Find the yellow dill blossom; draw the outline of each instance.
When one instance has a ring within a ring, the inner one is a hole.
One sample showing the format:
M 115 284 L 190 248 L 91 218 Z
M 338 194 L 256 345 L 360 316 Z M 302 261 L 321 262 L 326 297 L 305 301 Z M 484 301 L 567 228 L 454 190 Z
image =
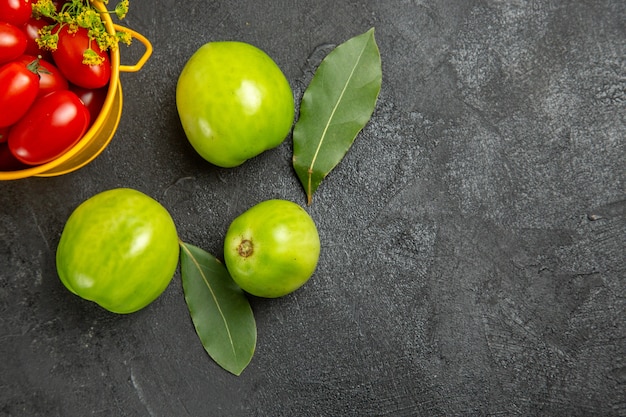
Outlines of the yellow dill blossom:
M 92 49 L 88 49 L 84 51 L 82 63 L 86 65 L 101 65 L 104 60 L 104 58 L 99 55 L 94 51 Z
M 125 31 L 117 31 L 116 35 L 119 43 L 120 42 L 121 42 L 127 45 L 131 45 L 132 37 L 130 33 Z
M 98 32 L 90 33 L 90 38 L 95 39 L 100 49 L 103 51 L 117 48 L 117 37 L 106 32 L 96 31 Z
M 45 17 L 52 18 L 56 13 L 56 8 L 52 1 L 53 0 L 38 0 L 32 4 L 32 9 L 34 17 Z
M 121 0 L 116 6 L 114 10 L 116 15 L 119 19 L 123 19 L 126 15 L 128 13 L 129 5 L 129 0 Z
M 70 23 L 75 22 L 75 18 L 67 11 L 63 11 L 59 13 L 58 12 L 56 20 L 61 23 Z
M 87 28 L 96 27 L 101 24 L 101 19 L 100 15 L 96 10 L 92 9 L 83 9 L 76 17 L 76 22 L 80 27 Z
M 54 26 L 50 25 L 42 28 L 39 32 L 39 37 L 35 40 L 40 48 L 52 51 L 56 51 L 58 44 L 58 36 L 55 32 L 54 35 L 51 31 Z
M 79 26 L 78 24 L 74 22 L 71 22 L 67 24 L 68 29 L 68 33 L 73 34 L 77 32 L 79 28 Z

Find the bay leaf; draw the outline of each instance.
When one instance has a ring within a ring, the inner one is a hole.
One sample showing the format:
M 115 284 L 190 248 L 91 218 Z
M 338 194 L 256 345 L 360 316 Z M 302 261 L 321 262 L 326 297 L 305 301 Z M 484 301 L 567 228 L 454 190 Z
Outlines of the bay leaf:
M 368 122 L 375 108 L 382 81 L 381 59 L 374 35 L 374 27 L 366 32 L 353 38 L 338 46 L 327 55 L 318 67 L 303 96 L 300 108 L 300 115 L 293 132 L 293 165 L 298 177 L 306 192 L 308 205 L 312 204 L 312 197 L 321 182 L 343 158 L 353 143 L 358 134 Z
M 223 263 L 207 252 L 195 246 L 181 242 L 181 274 L 185 299 L 196 331 L 207 353 L 221 367 L 235 375 L 240 375 L 250 362 L 255 351 L 257 335 L 256 325 L 252 310 L 246 295 L 232 279 Z

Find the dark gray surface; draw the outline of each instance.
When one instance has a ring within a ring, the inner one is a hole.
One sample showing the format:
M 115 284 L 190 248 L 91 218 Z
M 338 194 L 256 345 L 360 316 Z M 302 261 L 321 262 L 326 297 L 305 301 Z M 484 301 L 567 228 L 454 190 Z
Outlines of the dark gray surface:
M 530 416 L 626 416 L 626 272 L 624 256 L 626 229 L 625 157 L 626 41 L 624 1 L 316 1 L 133 1 L 125 24 L 151 39 L 155 53 L 139 74 L 122 74 L 124 111 L 117 135 L 107 150 L 89 166 L 67 176 L 0 182 L 0 416 Z M 286 73 L 298 102 L 314 68 L 331 47 L 374 26 L 382 56 L 384 80 L 377 110 L 341 165 L 324 181 L 308 210 L 318 224 L 323 248 L 319 268 L 307 285 L 292 295 L 276 300 L 251 299 L 258 326 L 258 347 L 250 365 L 238 379 L 211 362 L 195 334 L 183 297 L 179 271 L 165 293 L 149 308 L 128 316 L 114 316 L 68 293 L 57 278 L 53 256 L 65 219 L 80 202 L 100 191 L 121 186 L 136 188 L 156 198 L 172 212 L 182 239 L 221 256 L 222 239 L 231 219 L 255 203 L 272 197 L 306 203 L 290 164 L 291 140 L 234 170 L 217 169 L 200 159 L 186 142 L 175 110 L 175 82 L 186 59 L 206 41 L 231 39 L 251 42 L 269 53 Z M 123 60 L 131 64 L 138 49 L 122 50 Z

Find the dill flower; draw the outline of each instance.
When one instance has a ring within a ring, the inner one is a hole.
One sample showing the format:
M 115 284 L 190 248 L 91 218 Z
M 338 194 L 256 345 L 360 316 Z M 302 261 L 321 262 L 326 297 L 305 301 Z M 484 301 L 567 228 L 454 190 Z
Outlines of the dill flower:
M 91 40 L 95 40 L 99 47 L 103 51 L 117 48 L 120 42 L 130 46 L 132 37 L 128 31 L 117 30 L 113 33 L 108 33 L 101 14 L 105 13 L 114 14 L 120 20 L 125 17 L 129 9 L 129 0 L 119 0 L 112 11 L 100 12 L 91 4 L 90 0 L 72 0 L 64 3 L 60 11 L 57 10 L 52 0 L 34 0 L 32 3 L 33 17 L 44 17 L 53 21 L 53 23 L 40 29 L 37 44 L 42 48 L 53 51 L 58 48 L 58 31 L 66 25 L 68 33 L 76 33 L 80 27 L 88 30 L 88 35 Z M 96 65 L 102 63 L 102 58 L 90 47 L 84 52 L 83 63 L 89 65 Z M 108 5 L 109 0 L 100 0 L 104 5 Z

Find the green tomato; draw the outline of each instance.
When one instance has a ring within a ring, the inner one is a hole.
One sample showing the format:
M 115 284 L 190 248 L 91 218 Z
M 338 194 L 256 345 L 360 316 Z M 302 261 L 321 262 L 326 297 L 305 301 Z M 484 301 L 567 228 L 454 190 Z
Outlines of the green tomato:
M 177 233 L 174 222 L 166 209 L 152 198 L 136 190 L 120 188 L 106 191 L 91 197 L 76 208 L 67 221 L 58 244 L 56 256 L 57 271 L 61 281 L 71 292 L 85 299 L 95 302 L 107 310 L 117 313 L 130 313 L 142 309 L 156 299 L 166 288 L 173 277 L 178 263 L 179 249 Z
M 230 225 L 225 238 L 224 255 L 226 267 L 234 281 L 245 291 L 255 296 L 273 298 L 286 295 L 301 287 L 312 275 L 318 262 L 320 250 L 320 241 L 315 223 L 306 211 L 295 203 L 283 200 L 267 200 L 254 206 L 236 218 Z
M 184 131 L 193 148 L 206 160 L 219 167 L 234 167 L 257 155 L 282 143 L 291 130 L 295 113 L 293 93 L 287 80 L 277 64 L 264 52 L 254 46 L 241 42 L 225 41 L 207 43 L 198 49 L 185 65 L 179 77 L 176 92 L 177 108 Z

